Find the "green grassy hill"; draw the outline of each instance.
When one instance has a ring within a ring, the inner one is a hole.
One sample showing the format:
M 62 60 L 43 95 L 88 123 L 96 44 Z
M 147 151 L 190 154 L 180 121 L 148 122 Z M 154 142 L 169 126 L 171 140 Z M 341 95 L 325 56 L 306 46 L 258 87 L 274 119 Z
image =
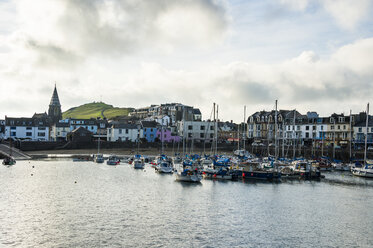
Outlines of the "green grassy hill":
M 78 118 L 85 119 L 101 117 L 102 118 L 107 117 L 105 118 L 109 119 L 120 116 L 128 116 L 128 115 L 131 110 L 131 108 L 117 108 L 107 104 L 100 102 L 93 102 L 69 109 L 62 114 L 63 115 L 63 119 L 68 118 Z

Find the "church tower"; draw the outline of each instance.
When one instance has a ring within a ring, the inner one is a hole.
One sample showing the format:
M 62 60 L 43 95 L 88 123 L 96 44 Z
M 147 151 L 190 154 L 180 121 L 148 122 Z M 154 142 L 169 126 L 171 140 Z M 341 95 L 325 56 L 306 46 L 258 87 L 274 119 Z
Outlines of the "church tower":
M 52 122 L 52 123 L 56 123 L 60 120 L 62 119 L 62 115 L 61 106 L 58 95 L 56 87 L 56 84 L 54 90 L 54 91 L 50 102 L 48 112 L 48 116 Z

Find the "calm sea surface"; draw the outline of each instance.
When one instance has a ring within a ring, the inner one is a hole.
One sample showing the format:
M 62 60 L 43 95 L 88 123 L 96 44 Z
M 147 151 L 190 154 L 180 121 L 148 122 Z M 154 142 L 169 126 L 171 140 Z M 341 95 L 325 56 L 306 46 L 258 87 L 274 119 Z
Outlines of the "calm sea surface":
M 279 183 L 227 182 L 203 180 L 200 185 L 174 182 L 174 175 L 158 175 L 148 164 L 145 170 L 135 170 L 125 163 L 114 167 L 103 164 L 99 165 L 92 162 L 74 162 L 66 160 L 44 160 L 42 161 L 18 161 L 16 165 L 8 168 L 1 165 L 0 170 L 0 247 L 373 247 L 373 181 L 353 177 L 346 173 L 327 173 L 325 179 L 318 182 L 291 181 Z

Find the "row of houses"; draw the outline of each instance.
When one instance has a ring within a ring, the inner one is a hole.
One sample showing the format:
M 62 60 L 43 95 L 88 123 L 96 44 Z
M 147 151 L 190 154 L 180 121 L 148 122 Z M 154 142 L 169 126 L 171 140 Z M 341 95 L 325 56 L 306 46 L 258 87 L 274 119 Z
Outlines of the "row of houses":
M 181 142 L 183 138 L 188 141 L 192 140 L 195 142 L 213 142 L 217 134 L 221 135 L 220 139 L 232 138 L 237 136 L 236 132 L 237 128 L 235 124 L 220 122 L 216 123 L 212 121 L 178 121 L 175 126 L 171 125 L 165 120 L 164 125 L 156 121 L 141 120 L 135 121 L 109 121 L 105 119 L 73 119 L 73 118 L 62 120 L 49 126 L 48 123 L 35 117 L 29 118 L 16 118 L 6 117 L 2 123 L 4 132 L 1 134 L 4 139 L 10 138 L 14 139 L 38 141 L 62 141 L 67 140 L 68 134 L 79 128 L 83 128 L 93 134 L 93 137 L 98 138 L 112 142 L 121 142 L 130 141 L 135 142 L 140 138 L 147 142 L 155 142 L 159 141 L 170 142 Z M 218 133 L 214 132 L 217 128 Z
M 346 115 L 342 114 L 333 114 L 327 117 L 321 117 L 315 112 L 308 112 L 305 116 L 295 110 L 280 110 L 278 111 L 259 111 L 250 116 L 247 121 L 247 137 L 257 142 L 274 142 L 276 136 L 277 140 L 287 143 L 291 143 L 296 142 L 304 144 L 323 144 L 341 146 L 349 144 L 351 142 L 355 144 L 360 144 L 365 142 L 365 133 L 368 132 L 368 143 L 373 143 L 373 119 L 370 115 L 368 129 L 366 131 L 366 113 L 364 112 L 357 114 Z

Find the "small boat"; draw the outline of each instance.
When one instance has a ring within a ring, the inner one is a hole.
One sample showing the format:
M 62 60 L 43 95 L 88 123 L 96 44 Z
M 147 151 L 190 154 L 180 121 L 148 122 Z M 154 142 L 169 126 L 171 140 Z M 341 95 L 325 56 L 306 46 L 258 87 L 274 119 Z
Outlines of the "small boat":
M 173 169 L 172 164 L 170 161 L 162 161 L 158 163 L 156 168 L 157 172 L 162 173 L 173 173 Z
M 366 163 L 365 167 L 363 164 L 357 163 L 351 168 L 351 170 L 352 174 L 356 176 L 364 177 L 369 178 L 373 178 L 373 164 L 370 164 Z
M 94 162 L 97 163 L 104 163 L 104 158 L 102 154 L 97 154 L 95 155 L 94 156 Z
M 185 169 L 181 171 L 176 173 L 176 181 L 186 182 L 190 182 L 197 183 L 201 182 L 202 178 L 201 173 L 197 170 Z
M 107 161 L 107 165 L 114 165 L 114 166 L 119 164 L 120 163 L 120 159 L 116 156 L 115 155 L 111 155 L 111 157 L 110 155 Z
M 160 173 L 172 173 L 173 171 L 173 169 L 172 160 L 170 159 L 165 155 L 160 155 L 162 156 L 157 157 L 157 161 L 156 163 L 155 170 Z
M 16 160 L 12 157 L 6 157 L 2 162 L 3 165 L 10 166 L 16 164 Z
M 144 169 L 145 165 L 145 160 L 143 156 L 142 158 L 140 154 L 139 156 L 138 154 L 134 156 L 134 159 L 132 165 L 133 163 L 134 169 Z
M 9 156 L 4 158 L 2 164 L 7 166 L 11 166 L 15 164 L 16 164 L 16 160 L 12 157 L 12 139 L 10 139 L 9 150 L 9 154 L 10 154 Z
M 230 169 L 226 168 L 222 167 L 214 172 L 208 171 L 203 171 L 202 174 L 203 179 L 212 179 L 227 180 L 231 180 L 233 179 L 233 175 L 232 174 L 229 170 Z
M 351 169 L 350 165 L 348 164 L 347 164 L 340 162 L 335 162 L 337 163 L 332 163 L 333 169 L 336 171 L 350 171 Z

